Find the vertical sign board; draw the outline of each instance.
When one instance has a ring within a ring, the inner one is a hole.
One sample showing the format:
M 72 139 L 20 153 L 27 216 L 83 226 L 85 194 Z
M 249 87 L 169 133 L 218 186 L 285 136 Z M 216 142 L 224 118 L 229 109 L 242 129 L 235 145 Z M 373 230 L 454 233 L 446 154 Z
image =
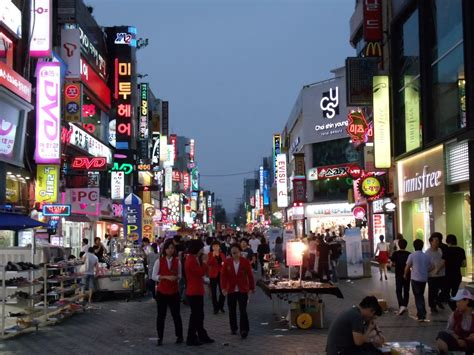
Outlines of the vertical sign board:
M 152 170 L 155 171 L 159 170 L 160 160 L 160 140 L 161 140 L 160 136 L 160 132 L 153 132 L 152 137 L 152 141 L 153 145 L 151 159 Z
M 406 151 L 408 152 L 421 146 L 420 112 L 420 90 L 418 86 L 418 81 L 411 75 L 406 75 L 404 78 L 404 87 L 405 85 L 404 94 L 405 120 L 405 133 Z
M 169 132 L 169 102 L 167 101 L 163 101 L 162 104 L 162 135 L 167 136 L 168 136 Z
M 81 122 L 82 118 L 82 83 L 66 83 L 64 86 L 64 117 L 65 121 L 70 122 Z
M 58 201 L 58 194 L 59 172 L 59 165 L 37 165 L 37 170 L 35 192 L 35 202 L 38 203 L 46 202 L 47 203 L 54 203 Z
M 142 237 L 142 200 L 136 195 L 132 193 L 125 198 L 123 206 L 123 217 L 124 233 L 127 240 L 132 241 L 136 241 L 141 245 Z
M 191 162 L 193 162 L 195 158 L 195 141 L 194 139 L 190 139 L 189 144 L 189 158 Z
M 60 105 L 61 101 L 60 72 L 60 64 L 57 62 L 40 62 L 37 66 L 37 88 L 36 111 L 36 135 L 35 162 L 42 164 L 60 164 L 61 159 L 60 142 Z
M 363 0 L 363 37 L 366 42 L 377 42 L 383 40 L 382 13 L 382 0 Z
M 363 276 L 363 261 L 362 252 L 361 235 L 360 228 L 352 228 L 350 229 L 346 229 L 344 237 L 346 241 L 347 273 L 349 278 L 354 277 L 359 277 Z
M 165 187 L 164 189 L 166 197 L 171 195 L 173 191 L 172 182 L 172 167 L 166 167 L 165 170 Z
M 263 173 L 264 184 L 263 193 L 263 204 L 266 206 L 270 205 L 270 197 L 269 178 L 269 172 L 266 168 Z
M 149 157 L 148 141 L 149 133 L 149 127 L 148 122 L 149 120 L 148 115 L 149 111 L 148 106 L 148 83 L 140 83 L 140 109 L 139 132 L 139 155 L 144 163 L 148 163 Z
M 264 170 L 263 166 L 260 166 L 259 169 L 259 188 L 261 192 L 262 193 L 263 193 L 264 185 Z
M 197 168 L 193 168 L 191 171 L 191 190 L 194 191 L 198 191 L 199 189 L 199 172 Z
M 148 238 L 152 243 L 154 239 L 153 226 L 154 226 L 153 221 L 153 217 L 155 214 L 155 208 L 152 204 L 146 203 L 143 204 L 142 219 L 142 237 L 144 238 Z
M 29 45 L 30 49 L 30 57 L 50 57 L 52 52 L 52 19 L 53 11 L 52 0 L 36 0 L 32 2 L 31 17 L 31 24 L 30 28 L 31 36 Z
M 285 154 L 279 154 L 276 156 L 277 166 L 277 170 L 276 174 L 277 180 L 277 206 L 281 208 L 288 207 L 288 192 L 287 169 L 287 163 Z
M 390 116 L 389 93 L 389 80 L 388 76 L 374 76 L 373 81 L 373 105 L 374 127 L 374 142 L 375 164 L 375 168 L 391 168 L 391 149 L 390 126 Z
M 171 134 L 169 137 L 170 142 L 169 142 L 172 147 L 172 148 L 173 154 L 172 152 L 173 158 L 173 163 L 176 161 L 178 153 L 177 148 L 177 135 L 175 134 Z
M 275 180 L 274 181 L 276 182 L 277 161 L 276 159 L 277 155 L 281 153 L 281 135 L 279 134 L 274 134 L 273 137 L 273 168 Z
M 65 78 L 70 79 L 81 80 L 80 67 L 80 56 L 81 52 L 80 45 L 80 29 L 61 29 L 61 46 L 60 53 L 61 57 L 67 65 L 66 73 L 65 74 Z
M 111 174 L 111 199 L 114 200 L 120 200 L 124 199 L 125 173 L 122 171 L 112 171 Z

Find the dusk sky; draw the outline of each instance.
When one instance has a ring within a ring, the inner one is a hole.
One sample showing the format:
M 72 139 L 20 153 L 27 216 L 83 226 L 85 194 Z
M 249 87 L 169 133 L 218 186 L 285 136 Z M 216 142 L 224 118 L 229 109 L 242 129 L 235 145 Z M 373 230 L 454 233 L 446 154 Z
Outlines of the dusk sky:
M 237 202 L 243 192 L 243 179 L 253 174 L 225 177 L 205 177 L 210 175 L 246 172 L 257 169 L 263 157 L 271 154 L 272 134 L 282 130 L 302 86 L 332 77 L 331 69 L 342 66 L 346 57 L 356 54 L 349 44 L 349 20 L 355 5 L 355 0 L 114 0 L 86 0 L 87 4 L 94 7 L 94 16 L 100 26 L 129 25 L 137 27 L 138 37 L 149 38 L 149 46 L 138 51 L 138 73 L 149 75 L 144 79 L 159 98 L 170 101 L 170 132 L 196 139 L 196 156 L 203 186 L 215 192 L 222 201 L 228 213 L 234 212 Z

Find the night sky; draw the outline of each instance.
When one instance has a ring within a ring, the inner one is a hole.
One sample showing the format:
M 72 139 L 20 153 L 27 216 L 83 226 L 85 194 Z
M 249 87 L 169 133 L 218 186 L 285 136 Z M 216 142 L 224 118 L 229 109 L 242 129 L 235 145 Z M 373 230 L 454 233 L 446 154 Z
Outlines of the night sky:
M 228 177 L 205 177 L 209 175 L 247 172 L 258 168 L 262 157 L 271 154 L 272 134 L 282 130 L 302 85 L 332 77 L 331 69 L 344 65 L 345 57 L 354 55 L 355 51 L 349 46 L 349 21 L 356 3 L 352 0 L 157 0 L 86 0 L 86 4 L 93 6 L 96 20 L 100 26 L 129 25 L 137 27 L 138 37 L 149 38 L 149 46 L 138 51 L 138 73 L 148 75 L 143 81 L 149 82 L 154 93 L 160 98 L 170 102 L 170 132 L 196 139 L 196 156 L 204 187 L 214 191 L 231 214 L 235 209 L 238 199 L 242 196 L 244 175 Z

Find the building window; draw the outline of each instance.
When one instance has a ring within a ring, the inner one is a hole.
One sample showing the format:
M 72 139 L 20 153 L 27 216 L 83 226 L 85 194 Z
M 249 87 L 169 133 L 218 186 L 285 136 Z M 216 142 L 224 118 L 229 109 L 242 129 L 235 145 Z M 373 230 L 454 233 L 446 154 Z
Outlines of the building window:
M 466 121 L 464 105 L 464 62 L 462 16 L 462 0 L 432 0 L 429 8 L 430 14 L 428 24 L 429 31 L 428 35 L 431 40 L 431 56 L 430 60 L 431 84 L 432 90 L 430 100 L 430 112 L 433 122 L 430 140 L 437 139 L 445 137 L 466 125 Z
M 348 138 L 341 139 L 312 144 L 313 156 L 313 167 L 316 167 L 332 165 L 348 163 L 360 163 L 361 159 L 361 153 L 355 149 L 353 145 Z
M 394 89 L 394 128 L 397 139 L 395 141 L 395 154 L 399 155 L 417 148 L 421 146 L 422 137 L 421 132 L 420 105 L 420 61 L 419 32 L 419 13 L 416 9 L 404 19 L 394 30 L 393 54 L 394 52 L 395 73 L 393 81 Z

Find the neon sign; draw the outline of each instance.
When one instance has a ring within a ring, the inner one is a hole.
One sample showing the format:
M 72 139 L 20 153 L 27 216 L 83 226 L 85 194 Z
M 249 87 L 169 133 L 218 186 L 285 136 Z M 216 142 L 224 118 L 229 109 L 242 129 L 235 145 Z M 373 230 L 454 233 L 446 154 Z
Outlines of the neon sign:
M 371 125 L 369 125 L 362 111 L 353 111 L 348 114 L 348 127 L 346 128 L 347 132 L 351 138 L 354 143 L 359 143 L 368 142 L 370 137 L 373 137 L 373 130 Z
M 71 167 L 73 169 L 96 170 L 106 170 L 107 165 L 107 161 L 105 157 L 92 157 L 94 158 L 86 157 L 75 157 L 72 162 Z
M 115 88 L 114 95 L 117 111 L 116 143 L 117 149 L 129 149 L 129 139 L 130 141 L 132 127 L 131 123 L 132 113 L 131 97 L 132 91 L 131 74 L 132 72 L 131 67 L 131 63 L 126 61 L 121 61 L 117 58 L 115 58 L 114 65 L 114 75 Z
M 360 193 L 370 201 L 376 200 L 384 196 L 385 190 L 383 183 L 378 176 L 373 173 L 366 173 L 359 179 L 358 184 L 358 188 Z
M 126 175 L 130 174 L 133 170 L 133 165 L 128 163 L 123 163 L 119 164 L 118 162 L 114 162 L 113 168 L 110 170 L 109 171 L 109 172 L 120 171 L 124 172 Z
M 71 205 L 63 204 L 45 204 L 44 206 L 43 204 L 42 212 L 44 216 L 57 217 L 63 217 L 70 216 L 71 214 Z

